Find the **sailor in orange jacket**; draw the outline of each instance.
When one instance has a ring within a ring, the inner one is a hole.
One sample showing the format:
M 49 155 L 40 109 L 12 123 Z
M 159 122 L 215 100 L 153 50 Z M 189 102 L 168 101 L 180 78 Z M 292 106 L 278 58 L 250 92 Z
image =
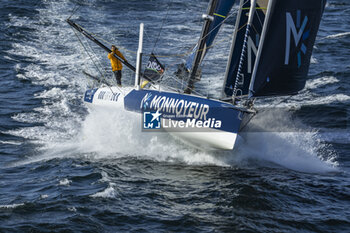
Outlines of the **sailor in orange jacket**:
M 126 60 L 123 55 L 114 44 L 113 46 L 112 44 L 111 48 L 112 52 L 108 54 L 108 58 L 109 58 L 111 62 L 112 70 L 114 74 L 117 81 L 118 86 L 121 86 L 121 82 L 122 74 L 121 69 L 122 71 L 122 62 L 115 57 L 114 54 L 115 54 L 119 57 L 126 61 Z

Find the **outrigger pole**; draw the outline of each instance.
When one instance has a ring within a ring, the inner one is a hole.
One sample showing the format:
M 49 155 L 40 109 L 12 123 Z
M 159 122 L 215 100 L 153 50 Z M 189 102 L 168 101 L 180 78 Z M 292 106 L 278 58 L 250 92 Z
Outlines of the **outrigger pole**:
M 107 47 L 99 41 L 93 36 L 88 32 L 81 27 L 81 26 L 76 23 L 75 23 L 68 18 L 67 20 L 66 20 L 68 24 L 81 33 L 87 38 L 89 39 L 106 51 L 106 52 L 111 53 L 112 51 Z M 134 72 L 136 72 L 136 68 L 128 62 L 115 54 L 113 54 L 114 56 L 115 57 L 130 69 Z M 142 73 L 140 71 L 140 76 L 148 81 L 150 81 L 151 83 L 155 83 L 153 81 Z

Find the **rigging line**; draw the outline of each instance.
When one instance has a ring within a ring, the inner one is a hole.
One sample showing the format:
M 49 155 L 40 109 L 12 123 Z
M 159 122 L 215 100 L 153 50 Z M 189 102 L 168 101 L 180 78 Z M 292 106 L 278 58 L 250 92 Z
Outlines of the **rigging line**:
M 193 46 L 192 49 L 188 50 L 190 51 L 185 53 L 179 54 L 175 54 L 159 55 L 157 53 L 157 57 L 166 57 L 164 58 L 171 57 L 183 57 L 191 54 L 193 49 Z M 225 38 L 214 43 L 210 46 L 206 47 L 206 49 L 208 49 L 213 47 L 222 42 L 229 40 L 231 40 L 231 39 L 230 35 L 228 38 Z M 144 54 L 142 55 L 148 56 L 152 55 L 150 54 Z M 202 51 L 205 49 L 200 49 L 202 50 L 198 50 L 198 51 Z
M 246 122 L 240 129 L 241 132 L 248 124 L 257 113 L 258 112 L 254 112 L 251 116 Z
M 93 49 L 87 41 L 86 43 L 89 48 L 89 51 L 91 51 L 96 59 L 96 63 L 98 63 L 100 72 L 103 80 L 105 81 L 107 80 L 105 76 L 106 76 L 107 71 L 106 70 L 103 66 L 99 59 L 98 60 L 97 55 Z M 101 70 L 105 71 L 103 72 L 103 74 Z M 87 40 L 86 38 L 85 41 Z
M 84 48 L 87 53 L 89 53 L 86 51 L 91 51 L 95 57 L 97 62 L 98 62 L 99 66 L 99 69 L 98 69 L 102 77 L 105 78 L 106 70 L 102 64 L 98 58 L 97 60 L 97 55 L 92 47 L 88 42 L 86 38 L 85 37 L 85 42 L 86 46 L 90 49 L 88 50 L 85 48 Z M 90 57 L 93 62 L 94 60 L 92 56 L 91 55 Z M 104 70 L 104 72 L 103 74 L 101 70 Z
M 102 75 L 102 71 L 101 74 L 104 79 L 104 77 L 105 73 L 106 75 L 106 70 L 100 61 L 97 57 L 97 55 L 92 46 L 88 43 L 87 38 L 85 38 L 86 43 L 89 48 L 89 51 L 91 51 L 96 59 L 96 60 L 100 67 L 100 70 L 104 70 L 105 71 Z
M 191 49 L 184 53 L 178 54 L 171 54 L 161 55 L 157 55 L 157 57 L 182 57 L 187 56 L 192 53 L 192 49 Z M 80 27 L 90 34 L 102 41 L 110 45 L 114 44 L 113 43 L 108 41 L 105 39 L 96 34 L 91 32 L 85 28 L 80 25 Z M 206 36 L 201 39 L 202 40 L 209 34 L 219 26 L 225 22 L 225 20 L 226 20 L 234 14 L 233 12 L 232 14 L 226 17 L 226 19 L 209 32 Z M 122 46 L 118 46 L 118 47 L 123 49 L 124 51 L 129 52 L 133 54 L 136 54 L 137 52 L 130 50 Z M 217 42 L 212 45 L 206 48 L 206 49 L 211 48 L 219 43 Z M 146 56 L 150 56 L 152 54 L 143 54 Z M 224 39 L 221 41 L 225 40 L 227 39 Z M 201 51 L 200 49 L 199 51 Z
M 229 15 L 221 22 L 198 41 L 196 45 L 202 40 L 203 40 L 208 36 L 215 30 L 223 24 L 231 17 L 237 12 L 233 12 Z M 157 55 L 157 57 L 181 57 L 186 56 L 192 53 L 192 49 L 188 51 L 188 52 L 180 54 L 167 55 L 161 56 L 163 55 Z M 92 35 L 108 44 L 114 44 L 112 43 L 107 41 L 101 37 L 95 34 L 88 31 L 88 30 L 81 26 L 82 30 L 83 29 Z M 129 50 L 121 46 L 117 46 L 119 47 L 126 51 L 131 53 L 136 54 L 137 52 Z M 215 44 L 213 45 L 206 48 L 207 49 L 213 47 Z M 146 55 L 151 55 L 149 54 L 143 54 Z M 201 51 L 200 49 L 199 51 Z
M 78 6 L 78 2 L 77 1 L 73 9 L 71 14 L 68 19 L 70 19 L 78 10 L 81 6 L 82 5 Z
M 188 52 L 180 54 L 173 54 L 161 55 L 157 55 L 157 57 L 181 57 L 186 56 L 192 53 L 193 48 L 198 44 L 198 42 L 196 45 L 191 48 Z M 232 38 L 228 37 L 230 38 L 225 38 L 214 43 L 210 46 L 206 47 L 206 49 L 206 50 L 213 47 L 218 44 Z M 219 26 L 221 25 L 219 24 L 213 29 L 204 37 L 200 40 L 203 40 L 209 34 Z M 246 24 L 242 26 L 238 31 L 244 28 L 245 25 L 246 27 Z M 230 17 L 234 14 L 232 13 L 231 15 L 226 18 Z M 201 49 L 203 50 L 197 50 L 200 51 L 204 51 L 205 49 Z M 146 55 L 152 55 L 150 54 L 143 54 Z M 225 22 L 223 20 L 223 22 L 221 24 Z
M 152 52 L 153 54 L 156 45 L 158 41 L 161 34 L 161 32 L 163 28 L 163 26 L 165 22 L 167 19 L 169 11 L 169 6 L 168 6 L 166 15 L 163 19 L 160 30 L 159 31 L 158 36 L 155 42 L 153 47 Z
M 107 83 L 108 83 L 106 76 L 107 72 L 111 70 L 109 69 L 108 69 L 104 66 L 102 64 L 100 60 L 100 59 L 97 58 L 97 54 L 95 52 L 93 48 L 85 37 L 86 43 L 89 47 L 91 51 L 94 55 L 96 59 L 98 64 L 100 65 L 100 70 L 104 70 L 104 72 L 105 73 L 101 74 L 103 80 Z M 118 86 L 115 87 L 124 95 L 122 96 L 125 96 L 125 92 Z M 113 94 L 115 94 L 111 88 L 111 86 L 109 85 L 107 85 Z
M 95 66 L 95 67 L 101 75 L 103 75 L 101 71 L 100 71 L 98 66 L 96 64 L 90 53 L 88 51 L 86 47 L 83 43 L 80 38 L 74 30 L 73 30 L 81 45 L 87 54 L 88 55 Z
M 192 53 L 193 48 L 195 47 L 203 40 L 208 36 L 215 30 L 223 24 L 231 17 L 236 13 L 234 12 L 231 13 L 231 14 L 227 16 L 224 20 L 215 27 L 204 36 L 198 40 L 194 47 L 187 52 L 182 54 L 176 54 L 171 56 L 175 57 L 178 56 L 183 57 L 181 56 L 186 56 Z M 208 49 L 214 47 L 214 45 L 219 44 L 217 43 L 213 43 L 212 45 L 200 50 L 196 50 L 200 52 Z M 162 57 L 161 55 L 157 55 L 158 57 Z M 170 56 L 165 56 L 168 57 L 172 57 Z
M 182 84 L 182 82 L 178 81 L 180 80 L 172 76 L 166 76 L 164 75 L 162 76 L 166 78 L 162 81 L 164 81 L 168 79 L 175 81 L 175 83 Z M 200 93 L 195 90 L 193 90 L 192 93 L 197 94 L 199 96 L 205 97 L 206 96 Z
M 111 42 L 110 42 L 96 34 L 91 32 L 85 28 L 80 25 L 79 25 L 81 28 L 93 36 L 109 45 L 115 44 Z M 119 46 L 118 47 L 127 52 L 134 53 L 132 54 L 137 54 L 137 52 L 129 50 L 122 46 L 117 45 Z
M 86 42 L 87 45 L 90 49 L 90 50 L 94 55 L 96 58 L 97 62 L 100 66 L 100 69 L 105 71 L 104 72 L 103 75 L 101 71 L 101 74 L 102 78 L 107 84 L 108 82 L 106 76 L 107 70 L 108 69 L 104 67 L 101 62 L 97 57 L 97 55 L 94 51 L 92 47 L 88 42 Z M 122 96 L 125 96 L 125 92 L 123 92 L 121 88 L 118 87 L 120 86 L 116 86 L 119 91 L 124 95 Z M 112 93 L 115 94 L 110 85 L 106 84 L 106 86 L 108 86 Z M 86 41 L 88 40 L 85 38 Z
M 227 20 L 228 19 L 233 16 L 235 12 L 232 12 L 231 14 L 227 16 L 224 20 L 215 27 L 204 36 L 199 41 L 203 40 L 208 36 L 215 30 L 219 27 L 221 27 L 221 25 L 225 23 Z M 198 41 L 197 45 L 199 43 Z
M 81 45 L 90 58 L 93 63 L 98 71 L 101 75 L 103 78 L 103 75 L 99 68 L 96 64 L 90 53 L 89 53 L 87 49 L 83 43 L 80 38 L 77 34 L 73 28 L 74 33 L 78 39 Z M 115 94 L 110 86 L 108 85 L 109 88 L 113 94 Z

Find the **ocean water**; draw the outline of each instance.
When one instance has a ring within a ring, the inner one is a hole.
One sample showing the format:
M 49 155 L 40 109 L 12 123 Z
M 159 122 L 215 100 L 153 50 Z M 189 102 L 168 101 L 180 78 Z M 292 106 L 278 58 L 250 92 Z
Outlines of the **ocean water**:
M 173 55 L 186 54 L 197 41 L 201 28 L 201 14 L 207 9 L 207 1 L 156 0 L 152 1 L 119 1 L 99 0 L 93 1 L 1 0 L 0 5 L 0 186 L 0 232 L 112 232 L 129 231 L 152 232 L 158 231 L 207 232 L 350 232 L 350 133 L 349 129 L 350 87 L 350 2 L 346 0 L 328 1 L 313 52 L 307 85 L 297 96 L 259 100 L 256 105 L 261 111 L 249 126 L 250 131 L 242 134 L 233 152 L 203 151 L 191 148 L 166 134 L 141 133 L 140 118 L 131 113 L 108 109 L 92 112 L 88 111 L 82 100 L 84 90 L 94 84 L 82 74 L 83 70 L 99 75 L 94 64 L 65 20 L 70 17 L 109 43 L 117 44 L 130 63 L 135 64 L 139 23 L 144 22 L 146 31 L 144 45 L 145 53 L 150 53 L 160 32 L 155 52 L 171 74 L 184 57 Z M 204 61 L 202 81 L 197 87 L 202 93 L 214 97 L 220 94 L 234 21 L 233 16 L 221 30 L 214 47 Z M 106 54 L 91 43 L 88 48 L 95 61 L 106 70 L 102 71 L 107 79 L 113 80 Z M 124 68 L 122 81 L 126 84 L 132 82 L 133 74 Z M 72 15 L 77 1 L 79 9 Z

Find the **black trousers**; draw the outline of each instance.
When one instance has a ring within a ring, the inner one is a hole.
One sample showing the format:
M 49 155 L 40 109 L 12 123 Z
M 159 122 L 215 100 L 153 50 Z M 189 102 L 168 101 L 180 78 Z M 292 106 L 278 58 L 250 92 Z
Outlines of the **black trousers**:
M 118 71 L 113 71 L 114 74 L 117 81 L 120 80 L 121 80 L 122 76 L 122 74 L 121 70 L 116 70 Z
M 113 71 L 114 74 L 118 85 L 120 86 L 123 84 L 121 82 L 122 74 L 121 70 L 116 70 L 118 71 Z

